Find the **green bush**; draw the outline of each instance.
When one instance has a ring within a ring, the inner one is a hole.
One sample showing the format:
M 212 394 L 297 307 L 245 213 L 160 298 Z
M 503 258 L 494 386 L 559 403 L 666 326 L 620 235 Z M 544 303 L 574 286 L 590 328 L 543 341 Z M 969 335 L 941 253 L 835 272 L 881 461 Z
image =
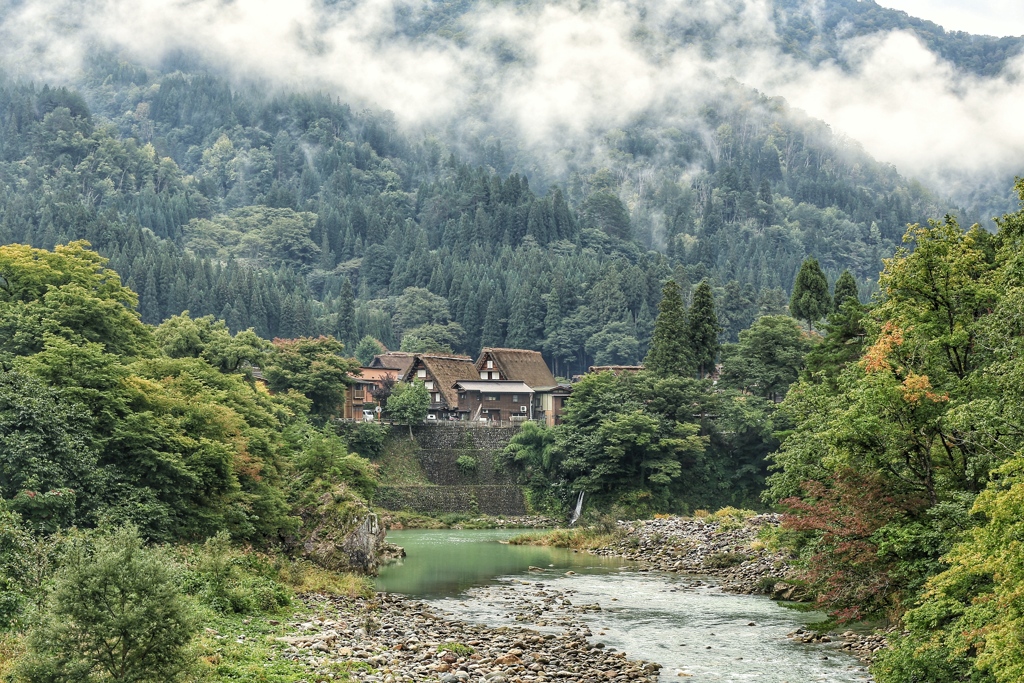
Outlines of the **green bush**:
M 477 471 L 478 463 L 477 459 L 470 455 L 465 454 L 460 456 L 456 461 L 456 465 L 462 474 L 467 475 L 472 475 Z
M 357 424 L 348 430 L 346 434 L 350 448 L 363 458 L 372 459 L 379 457 L 383 452 L 385 444 L 390 434 L 390 426 L 375 422 L 365 422 Z
M 291 603 L 291 595 L 287 588 L 276 579 L 281 570 L 271 558 L 254 552 L 243 552 L 232 548 L 229 535 L 223 532 L 205 542 L 198 555 L 187 559 L 188 566 L 182 585 L 186 593 L 193 595 L 203 604 L 221 613 L 252 614 L 263 612 L 273 612 Z
M 177 586 L 177 566 L 165 551 L 144 548 L 138 531 L 132 527 L 124 527 L 108 535 L 76 535 L 67 543 L 64 565 L 58 572 L 50 600 L 27 639 L 28 654 L 16 665 L 14 680 L 29 683 L 97 683 L 102 680 L 137 683 L 177 681 L 190 665 L 187 648 L 198 628 L 198 620 Z
M 712 568 L 727 568 L 738 565 L 751 558 L 748 554 L 733 552 L 721 552 L 714 553 L 707 557 L 704 563 L 705 567 Z

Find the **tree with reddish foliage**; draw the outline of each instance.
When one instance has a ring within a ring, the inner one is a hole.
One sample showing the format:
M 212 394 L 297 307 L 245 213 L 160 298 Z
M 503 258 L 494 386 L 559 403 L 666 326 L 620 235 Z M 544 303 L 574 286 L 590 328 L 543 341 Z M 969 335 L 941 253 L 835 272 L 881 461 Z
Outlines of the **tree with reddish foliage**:
M 804 482 L 804 498 L 793 497 L 780 501 L 787 511 L 783 519 L 783 528 L 794 531 L 814 532 L 817 536 L 813 543 L 814 552 L 808 559 L 802 577 L 815 589 L 819 606 L 843 623 L 891 611 L 899 594 L 898 580 L 893 576 L 893 565 L 896 559 L 879 552 L 885 536 L 879 533 L 889 524 L 920 512 L 925 502 L 918 496 L 892 493 L 893 484 L 877 474 L 846 469 L 835 474 L 827 483 L 812 481 Z

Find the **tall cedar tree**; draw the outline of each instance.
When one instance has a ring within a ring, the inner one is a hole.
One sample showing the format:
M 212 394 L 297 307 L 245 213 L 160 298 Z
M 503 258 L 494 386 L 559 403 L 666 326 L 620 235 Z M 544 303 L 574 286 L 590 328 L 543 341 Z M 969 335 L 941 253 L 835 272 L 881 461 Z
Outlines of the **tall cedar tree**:
M 722 329 L 718 321 L 711 287 L 705 279 L 695 289 L 693 299 L 687 317 L 687 339 L 696 364 L 698 377 L 702 379 L 713 373 L 716 359 L 720 350 L 719 335 Z
M 832 310 L 832 303 L 827 280 L 817 260 L 813 257 L 809 257 L 803 261 L 795 281 L 790 306 L 790 314 L 795 318 L 804 320 L 812 331 L 814 322 L 819 321 Z
M 687 328 L 685 310 L 679 286 L 674 280 L 669 280 L 664 286 L 650 349 L 644 362 L 647 369 L 662 377 L 677 376 L 689 376 L 693 374 L 694 360 L 687 342 Z
M 844 270 L 836 282 L 834 287 L 833 306 L 833 311 L 838 312 L 846 299 L 852 298 L 859 303 L 859 294 L 856 281 L 852 274 L 848 270 Z

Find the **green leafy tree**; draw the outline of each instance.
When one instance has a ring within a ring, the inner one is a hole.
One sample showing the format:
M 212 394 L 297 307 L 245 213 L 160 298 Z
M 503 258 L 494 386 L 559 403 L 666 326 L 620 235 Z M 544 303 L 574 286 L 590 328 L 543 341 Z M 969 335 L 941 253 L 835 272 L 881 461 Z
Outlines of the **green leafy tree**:
M 134 309 L 137 304 L 137 295 L 122 284 L 119 275 L 106 267 L 107 260 L 89 250 L 87 242 L 74 242 L 67 245 L 59 245 L 51 252 L 22 245 L 0 246 L 0 355 L 27 355 L 41 350 L 46 335 L 59 336 L 73 343 L 102 343 L 108 353 L 132 355 L 152 350 L 151 330 L 142 323 Z
M 406 331 L 403 335 L 400 350 L 409 353 L 452 353 L 454 348 L 460 347 L 465 336 L 465 332 L 461 325 L 455 322 L 446 324 L 425 324 Z
M 99 468 L 89 413 L 78 403 L 70 400 L 59 391 L 36 378 L 19 372 L 0 372 L 0 495 L 34 527 L 51 532 L 87 519 L 104 478 L 104 472 Z
M 224 372 L 235 372 L 251 366 L 261 367 L 272 347 L 270 343 L 258 337 L 252 329 L 241 331 L 233 336 L 224 321 L 208 316 L 192 319 L 187 311 L 167 319 L 155 329 L 154 336 L 164 354 L 172 358 L 194 357 L 201 358 Z
M 532 501 L 535 503 L 549 500 L 553 496 L 552 485 L 558 478 L 559 455 L 555 445 L 556 430 L 531 422 L 526 422 L 513 436 L 499 457 L 499 464 L 505 470 L 513 473 L 518 483 L 529 488 L 532 493 Z M 557 506 L 559 502 L 555 501 L 553 506 Z
M 409 439 L 413 439 L 412 425 L 422 423 L 426 418 L 430 403 L 430 396 L 423 382 L 416 381 L 411 383 L 398 383 L 394 388 L 387 402 L 388 416 L 395 421 L 409 425 Z
M 370 365 L 376 355 L 384 353 L 385 349 L 380 341 L 368 335 L 363 337 L 355 347 L 354 354 L 361 366 L 366 367 Z
M 723 353 L 721 380 L 723 386 L 735 388 L 772 401 L 784 396 L 787 390 L 797 379 L 804 365 L 805 356 L 811 348 L 811 342 L 793 319 L 786 316 L 762 316 L 747 330 L 740 333 L 739 343 L 727 345 Z
M 623 322 L 613 322 L 606 325 L 597 333 L 591 336 L 587 341 L 585 347 L 586 353 L 593 357 L 595 365 L 632 365 L 637 362 L 639 353 L 639 342 L 631 333 L 630 326 Z
M 815 322 L 824 317 L 832 308 L 832 301 L 829 291 L 827 279 L 818 262 L 814 257 L 809 257 L 803 261 L 794 283 L 792 295 L 790 302 L 790 314 L 796 318 L 804 320 L 812 330 Z
M 692 374 L 694 362 L 687 340 L 687 327 L 685 311 L 680 289 L 674 280 L 669 280 L 663 287 L 661 300 L 650 348 L 644 362 L 646 369 L 662 376 L 684 376 Z
M 72 539 L 66 550 L 64 565 L 58 573 L 50 603 L 28 636 L 28 654 L 19 662 L 16 676 L 31 683 L 90 683 L 104 681 L 147 683 L 179 680 L 191 662 L 186 648 L 198 629 L 198 622 L 177 587 L 173 562 L 163 552 L 144 548 L 137 532 L 131 528 L 122 528 L 105 537 L 89 538 L 81 536 Z
M 687 334 L 687 341 L 696 363 L 698 378 L 704 378 L 713 373 L 720 349 L 719 336 L 723 332 L 716 316 L 713 293 L 710 285 L 705 279 L 695 289 L 692 302 L 686 318 Z
M 445 298 L 432 293 L 428 289 L 417 287 L 407 287 L 397 300 L 395 309 L 394 322 L 396 328 L 401 332 L 429 324 L 434 325 L 446 325 L 451 319 L 448 302 Z
M 344 346 L 332 337 L 323 336 L 316 338 L 305 337 L 291 340 L 274 340 L 274 352 L 263 372 L 272 390 L 281 392 L 293 389 L 303 393 L 312 403 L 312 410 L 322 421 L 338 414 L 346 388 L 352 381 L 352 375 L 359 368 L 358 361 L 343 356 Z

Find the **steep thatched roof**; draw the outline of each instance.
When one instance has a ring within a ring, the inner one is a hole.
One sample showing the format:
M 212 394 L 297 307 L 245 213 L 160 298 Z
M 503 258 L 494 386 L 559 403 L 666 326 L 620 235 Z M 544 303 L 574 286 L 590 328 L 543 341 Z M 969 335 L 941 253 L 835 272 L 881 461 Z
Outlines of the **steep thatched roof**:
M 548 367 L 540 352 L 531 350 L 498 348 L 484 348 L 475 365 L 477 377 L 481 371 L 486 371 L 486 360 L 493 360 L 495 368 L 500 372 L 501 379 L 516 380 L 524 382 L 532 388 L 548 388 L 556 386 L 558 383 Z
M 419 354 L 415 357 L 424 366 L 435 381 L 435 387 L 433 391 L 441 393 L 448 406 L 453 409 L 458 407 L 458 396 L 457 391 L 453 386 L 457 381 L 462 380 L 476 379 L 477 375 L 474 363 L 470 357 L 457 355 Z M 412 368 L 417 369 L 419 364 L 414 364 Z
M 406 379 L 415 359 L 415 355 L 411 353 L 401 352 L 388 352 L 383 354 L 375 355 L 373 360 L 370 365 L 371 368 L 386 368 L 393 369 L 397 379 L 401 381 Z

